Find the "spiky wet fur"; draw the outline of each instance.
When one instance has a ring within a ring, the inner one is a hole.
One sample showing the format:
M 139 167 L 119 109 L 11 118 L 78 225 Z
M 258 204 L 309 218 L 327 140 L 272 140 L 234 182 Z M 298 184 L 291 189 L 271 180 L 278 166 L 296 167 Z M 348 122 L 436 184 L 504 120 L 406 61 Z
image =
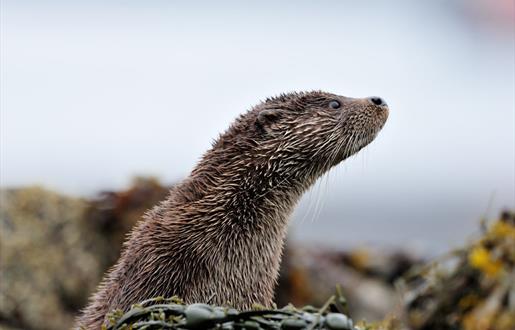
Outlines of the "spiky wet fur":
M 289 216 L 300 197 L 318 178 L 336 164 L 358 151 L 373 140 L 386 121 L 388 110 L 385 106 L 376 106 L 367 99 L 352 99 L 319 91 L 302 93 L 291 93 L 268 99 L 241 116 L 213 144 L 212 149 L 205 154 L 188 178 L 172 189 L 167 199 L 147 213 L 132 231 L 124 245 L 121 257 L 106 275 L 89 305 L 78 319 L 77 326 L 89 329 L 100 328 L 107 312 L 116 309 L 127 310 L 132 304 L 150 297 L 179 295 L 187 302 L 206 302 L 246 309 L 257 303 L 267 306 L 272 305 L 274 289 L 276 283 Z M 341 109 L 332 109 L 328 105 L 331 100 L 338 100 L 342 105 Z M 272 118 L 263 119 L 258 114 L 265 110 L 272 112 Z

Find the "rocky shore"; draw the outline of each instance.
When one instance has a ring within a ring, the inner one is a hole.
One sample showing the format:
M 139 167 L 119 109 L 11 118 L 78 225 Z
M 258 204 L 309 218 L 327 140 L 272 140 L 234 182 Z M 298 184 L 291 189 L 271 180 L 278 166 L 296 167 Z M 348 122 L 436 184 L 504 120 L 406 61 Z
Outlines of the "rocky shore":
M 360 329 L 515 329 L 515 216 L 506 211 L 497 221 L 483 224 L 478 236 L 468 245 L 437 260 L 426 260 L 405 250 L 377 250 L 360 248 L 343 251 L 289 241 L 286 247 L 276 299 L 278 307 L 291 303 L 296 306 L 323 306 L 334 293 L 337 284 L 346 302 L 341 305 L 345 313 L 355 321 L 365 320 L 369 323 L 356 322 Z M 165 197 L 169 188 L 152 179 L 139 177 L 128 190 L 117 192 L 101 192 L 97 198 L 88 200 L 66 196 L 37 187 L 1 190 L 0 198 L 0 329 L 69 329 L 77 312 L 86 304 L 87 298 L 97 285 L 106 269 L 117 259 L 125 235 L 146 210 Z

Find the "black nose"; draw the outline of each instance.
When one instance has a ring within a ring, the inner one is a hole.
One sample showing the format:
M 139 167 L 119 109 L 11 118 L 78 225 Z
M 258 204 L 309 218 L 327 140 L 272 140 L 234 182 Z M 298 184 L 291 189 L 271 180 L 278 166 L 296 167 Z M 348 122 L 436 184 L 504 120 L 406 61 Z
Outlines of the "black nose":
M 369 100 L 374 104 L 378 106 L 385 106 L 387 105 L 385 101 L 382 98 L 374 96 L 375 97 L 369 97 Z

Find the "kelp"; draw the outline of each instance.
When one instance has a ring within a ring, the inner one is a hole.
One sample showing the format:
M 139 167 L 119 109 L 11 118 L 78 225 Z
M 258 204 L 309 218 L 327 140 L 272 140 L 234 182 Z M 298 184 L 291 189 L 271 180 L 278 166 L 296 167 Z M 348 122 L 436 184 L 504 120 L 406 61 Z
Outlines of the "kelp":
M 153 329 L 199 329 L 209 330 L 213 329 L 234 330 L 277 330 L 281 329 L 288 330 L 315 329 L 340 330 L 356 330 L 351 319 L 341 312 L 345 309 L 345 299 L 341 296 L 333 296 L 319 309 L 309 306 L 299 309 L 291 305 L 278 309 L 267 309 L 257 305 L 253 310 L 241 311 L 228 307 L 214 306 L 199 303 L 186 305 L 177 297 L 167 299 L 160 297 L 147 300 L 132 307 L 130 311 L 124 314 L 117 310 L 108 315 L 109 325 L 103 327 L 104 330 Z

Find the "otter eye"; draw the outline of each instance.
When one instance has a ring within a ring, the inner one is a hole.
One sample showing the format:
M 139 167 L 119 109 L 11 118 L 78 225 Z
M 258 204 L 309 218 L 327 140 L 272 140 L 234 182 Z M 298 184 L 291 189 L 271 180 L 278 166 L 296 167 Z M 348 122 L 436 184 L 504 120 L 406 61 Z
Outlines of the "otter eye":
M 329 106 L 329 107 L 333 109 L 337 109 L 341 107 L 341 105 L 339 101 L 334 100 L 330 101 Z

